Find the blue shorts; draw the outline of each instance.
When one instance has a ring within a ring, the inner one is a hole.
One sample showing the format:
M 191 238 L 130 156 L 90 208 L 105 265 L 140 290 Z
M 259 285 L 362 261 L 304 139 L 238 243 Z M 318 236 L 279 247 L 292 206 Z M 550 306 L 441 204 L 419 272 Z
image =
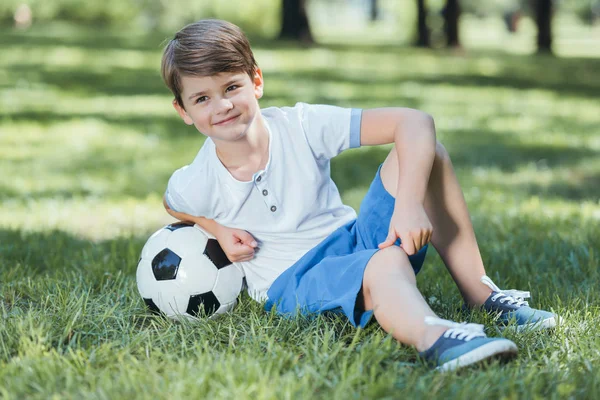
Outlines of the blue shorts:
M 299 312 L 305 315 L 326 312 L 343 312 L 353 325 L 365 327 L 373 314 L 372 310 L 364 310 L 362 304 L 362 286 L 364 271 L 370 259 L 378 250 L 379 243 L 384 242 L 389 231 L 390 220 L 394 209 L 395 199 L 384 188 L 380 175 L 381 165 L 372 183 L 362 202 L 358 218 L 337 229 L 285 271 L 274 281 L 267 293 L 268 299 L 265 305 L 267 312 L 275 306 L 277 312 L 285 316 L 294 316 Z M 427 245 L 409 259 L 416 274 L 421 269 L 427 250 Z M 398 238 L 396 245 L 401 244 Z

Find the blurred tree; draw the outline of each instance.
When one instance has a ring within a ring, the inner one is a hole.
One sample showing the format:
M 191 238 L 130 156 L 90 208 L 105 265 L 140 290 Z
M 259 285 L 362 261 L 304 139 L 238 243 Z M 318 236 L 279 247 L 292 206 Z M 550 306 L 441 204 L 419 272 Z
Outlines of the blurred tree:
M 377 0 L 370 0 L 369 4 L 370 18 L 371 21 L 377 21 L 379 18 L 379 1 Z
M 446 38 L 446 47 L 460 47 L 459 32 L 459 20 L 461 11 L 460 7 L 459 0 L 447 0 L 443 10 L 444 24 L 444 31 Z
M 425 0 L 417 0 L 417 38 L 415 44 L 418 47 L 431 47 L 430 37 L 430 33 L 429 28 L 427 25 L 427 8 Z
M 518 8 L 508 9 L 504 10 L 502 14 L 504 23 L 506 28 L 508 32 L 512 33 L 516 33 L 518 28 L 519 22 L 521 18 L 521 10 Z
M 312 36 L 306 11 L 306 0 L 282 0 L 282 23 L 279 38 L 297 40 L 307 43 L 313 43 L 314 41 Z
M 552 12 L 553 14 L 552 0 L 534 0 L 534 9 L 536 22 L 538 31 L 537 36 L 537 49 L 538 53 L 552 53 Z

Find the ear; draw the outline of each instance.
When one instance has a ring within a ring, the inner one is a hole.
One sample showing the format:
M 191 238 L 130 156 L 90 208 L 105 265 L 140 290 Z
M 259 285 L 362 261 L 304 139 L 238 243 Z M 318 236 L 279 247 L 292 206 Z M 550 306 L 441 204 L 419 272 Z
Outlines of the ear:
M 193 125 L 193 121 L 189 116 L 186 111 L 182 106 L 181 107 L 175 98 L 172 103 L 174 107 L 180 116 L 187 125 Z
M 262 98 L 263 94 L 264 86 L 264 81 L 261 69 L 257 67 L 254 77 L 253 81 L 254 85 L 255 95 L 256 99 L 258 99 Z

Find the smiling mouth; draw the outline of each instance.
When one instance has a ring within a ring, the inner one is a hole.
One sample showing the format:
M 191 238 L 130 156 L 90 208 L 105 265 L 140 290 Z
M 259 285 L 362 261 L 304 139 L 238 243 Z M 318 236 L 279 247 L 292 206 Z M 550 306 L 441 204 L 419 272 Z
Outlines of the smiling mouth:
M 239 117 L 239 115 L 238 115 L 219 122 L 214 124 L 214 125 L 218 125 L 220 126 L 225 125 L 233 121 Z

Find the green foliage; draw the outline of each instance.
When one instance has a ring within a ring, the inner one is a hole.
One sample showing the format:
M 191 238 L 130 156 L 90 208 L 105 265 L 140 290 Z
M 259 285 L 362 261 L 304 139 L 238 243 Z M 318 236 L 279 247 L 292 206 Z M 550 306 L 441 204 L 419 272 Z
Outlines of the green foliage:
M 171 171 L 192 161 L 204 138 L 181 122 L 170 105 L 171 97 L 158 75 L 162 34 L 140 34 L 48 24 L 26 31 L 0 30 L 0 294 L 0 397 L 8 399 L 37 398 L 250 398 L 254 399 L 441 398 L 598 398 L 600 394 L 600 335 L 599 253 L 600 245 L 600 117 L 597 104 L 599 60 L 595 59 L 532 57 L 490 52 L 472 52 L 461 55 L 385 46 L 326 45 L 309 49 L 265 41 L 255 49 L 266 78 L 266 91 L 261 107 L 307 101 L 358 107 L 405 106 L 423 109 L 435 117 L 438 136 L 449 150 L 467 200 L 489 275 L 502 287 L 532 290 L 533 305 L 557 311 L 567 322 L 553 333 L 499 333 L 486 314 L 462 315 L 460 295 L 435 252 L 430 253 L 417 281 L 425 297 L 441 317 L 484 323 L 490 336 L 504 335 L 517 342 L 521 353 L 515 362 L 447 374 L 433 373 L 416 361 L 414 349 L 399 345 L 374 323 L 359 331 L 338 316 L 285 320 L 267 312 L 245 295 L 234 312 L 218 319 L 195 324 L 168 321 L 149 315 L 136 291 L 135 268 L 140 249 L 150 233 L 171 220 L 162 209 L 161 197 Z M 331 170 L 345 202 L 357 210 L 377 167 L 389 150 L 389 145 L 347 151 L 335 159 Z
M 31 8 L 34 23 L 45 23 L 58 20 L 75 22 L 85 25 L 109 26 L 150 31 L 157 29 L 174 31 L 187 24 L 202 18 L 217 18 L 226 19 L 240 25 L 250 34 L 273 36 L 279 25 L 279 13 L 280 5 L 278 0 L 233 1 L 227 2 L 216 0 L 189 1 L 181 0 L 112 0 L 94 1 L 72 0 L 5 0 L 0 5 L 0 21 L 10 25 L 17 7 L 22 4 L 27 4 Z

